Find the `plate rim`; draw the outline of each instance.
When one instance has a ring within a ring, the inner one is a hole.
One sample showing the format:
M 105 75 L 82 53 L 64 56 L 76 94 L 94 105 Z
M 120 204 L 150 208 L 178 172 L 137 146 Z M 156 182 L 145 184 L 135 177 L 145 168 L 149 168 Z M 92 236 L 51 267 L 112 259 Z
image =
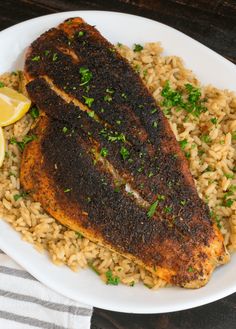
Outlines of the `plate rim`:
M 0 37 L 4 34 L 9 32 L 19 27 L 35 21 L 36 22 L 41 19 L 48 19 L 51 17 L 55 17 L 65 15 L 84 15 L 91 14 L 97 15 L 98 18 L 100 14 L 111 14 L 117 16 L 121 16 L 131 17 L 134 19 L 140 19 L 144 22 L 150 21 L 151 22 L 162 26 L 166 29 L 181 34 L 184 38 L 189 39 L 193 42 L 198 46 L 202 48 L 213 56 L 217 57 L 219 61 L 223 61 L 224 65 L 228 65 L 230 69 L 233 69 L 236 73 L 236 68 L 235 64 L 234 64 L 224 57 L 208 47 L 177 29 L 152 19 L 141 16 L 126 13 L 110 11 L 96 10 L 77 10 L 73 11 L 69 11 L 50 14 L 45 15 L 26 20 L 22 22 L 16 24 L 5 29 L 0 31 Z M 139 314 L 146 314 L 163 313 L 179 311 L 201 306 L 220 299 L 229 295 L 236 292 L 236 282 L 232 289 L 230 288 L 216 292 L 210 298 L 207 296 L 201 297 L 200 302 L 195 301 L 191 301 L 190 304 L 185 307 L 180 306 L 175 308 L 158 311 L 158 310 L 149 312 L 146 308 L 144 311 L 138 311 Z M 106 306 L 99 304 L 93 306 L 113 311 L 116 311 L 128 313 L 135 311 L 126 310 L 121 307 L 114 308 L 110 308 L 105 302 Z M 5 246 L 1 245 L 1 238 L 0 241 L 0 246 L 3 251 L 6 251 Z M 32 269 L 31 272 L 37 279 L 38 275 Z M 14 254 L 7 252 L 15 260 Z M 70 298 L 71 297 L 63 292 L 64 295 Z M 54 290 L 58 292 L 58 289 L 52 288 Z M 86 300 L 85 303 L 89 303 L 91 302 Z M 42 280 L 38 280 L 40 281 L 45 284 Z M 49 286 L 48 284 L 45 285 Z

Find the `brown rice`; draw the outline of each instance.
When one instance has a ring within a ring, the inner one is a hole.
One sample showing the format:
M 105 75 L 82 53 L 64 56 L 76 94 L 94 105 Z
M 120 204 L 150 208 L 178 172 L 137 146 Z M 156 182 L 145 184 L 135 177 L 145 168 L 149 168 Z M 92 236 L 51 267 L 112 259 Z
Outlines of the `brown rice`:
M 119 46 L 118 50 L 140 74 L 149 89 L 159 104 L 162 102 L 161 90 L 168 79 L 173 89 L 183 90 L 186 83 L 190 83 L 201 88 L 202 95 L 207 99 L 207 111 L 198 118 L 186 114 L 183 110 L 178 112 L 173 108 L 168 118 L 177 140 L 187 139 L 186 150 L 189 155 L 189 165 L 197 187 L 200 197 L 206 201 L 220 224 L 227 248 L 231 252 L 236 250 L 236 197 L 234 173 L 236 169 L 235 161 L 236 157 L 236 94 L 227 90 L 220 90 L 211 86 L 201 87 L 198 81 L 192 72 L 184 67 L 182 60 L 178 57 L 172 56 L 162 56 L 162 49 L 159 43 L 148 43 L 141 52 L 135 52 L 125 46 Z M 7 149 L 4 163 L 0 171 L 0 215 L 17 231 L 21 233 L 22 239 L 33 244 L 41 252 L 46 251 L 56 265 L 67 265 L 74 271 L 89 266 L 97 272 L 104 281 L 106 281 L 106 271 L 111 270 L 114 276 L 118 276 L 121 282 L 128 285 L 133 285 L 140 281 L 149 287 L 157 288 L 165 286 L 166 282 L 153 275 L 131 261 L 109 250 L 94 243 L 65 227 L 47 214 L 38 202 L 34 202 L 29 196 L 18 197 L 22 192 L 20 188 L 19 175 L 21 153 L 16 145 L 10 144 L 10 140 L 13 136 L 20 140 L 27 134 L 33 121 L 28 113 L 19 121 L 13 125 L 4 128 Z M 0 81 L 11 87 L 24 92 L 21 81 L 23 76 L 18 72 L 0 75 Z M 229 191 L 232 203 L 230 207 L 223 206 L 225 194 Z M 201 135 L 208 134 L 211 142 L 202 141 Z M 217 124 L 210 122 L 213 117 L 217 119 Z

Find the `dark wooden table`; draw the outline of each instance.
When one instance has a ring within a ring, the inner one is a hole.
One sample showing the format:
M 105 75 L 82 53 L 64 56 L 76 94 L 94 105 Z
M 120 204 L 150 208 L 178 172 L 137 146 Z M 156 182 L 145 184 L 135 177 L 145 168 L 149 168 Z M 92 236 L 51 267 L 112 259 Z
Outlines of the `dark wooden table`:
M 169 25 L 180 30 L 218 52 L 236 64 L 236 0 L 230 0 L 148 0 L 83 0 L 0 0 L 0 30 L 22 21 L 38 16 L 62 11 L 92 9 L 97 10 L 109 10 L 130 13 L 151 18 Z M 155 315 L 139 315 L 118 313 L 95 309 L 91 326 L 92 329 L 204 329 L 236 329 L 236 294 L 232 295 L 217 302 L 204 306 L 186 311 Z

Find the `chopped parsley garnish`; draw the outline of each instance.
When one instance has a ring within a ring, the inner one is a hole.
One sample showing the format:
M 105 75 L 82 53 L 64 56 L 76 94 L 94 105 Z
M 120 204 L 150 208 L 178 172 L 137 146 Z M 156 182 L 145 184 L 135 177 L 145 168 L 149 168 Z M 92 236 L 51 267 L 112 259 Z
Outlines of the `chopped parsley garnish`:
M 48 56 L 50 52 L 50 50 L 45 50 L 44 54 L 46 55 L 44 56 Z
M 73 189 L 69 188 L 65 188 L 67 189 L 64 189 L 64 193 L 67 193 L 71 191 Z
M 32 107 L 30 111 L 30 114 L 33 119 L 34 119 L 38 118 L 39 114 L 39 111 L 37 107 Z
M 127 95 L 124 93 L 122 93 L 121 96 L 122 98 L 127 99 Z
M 170 206 L 166 206 L 164 209 L 165 214 L 166 213 L 170 213 L 172 211 L 172 207 Z
M 90 107 L 91 107 L 94 101 L 94 98 L 90 98 L 85 96 L 81 96 L 84 98 L 86 106 L 87 104 L 89 108 Z
M 215 124 L 216 126 L 217 122 L 217 118 L 213 117 L 215 118 L 211 118 L 210 121 L 213 123 L 211 124 Z
M 115 133 L 115 135 L 113 136 L 109 135 L 108 138 L 108 140 L 112 142 L 119 141 L 125 142 L 126 140 L 125 136 L 122 132 L 121 134 Z
M 94 111 L 90 111 L 86 113 L 88 114 L 88 116 L 92 118 L 94 117 L 95 113 Z
M 116 122 L 119 126 L 121 124 L 121 120 L 116 120 Z
M 155 212 L 159 201 L 157 199 L 150 207 L 147 213 L 148 218 L 154 217 L 153 216 Z
M 209 135 L 205 134 L 204 133 L 201 137 L 201 140 L 207 144 L 211 142 L 212 141 Z
M 164 115 L 168 117 L 169 116 L 171 115 L 171 109 L 169 108 L 165 108 L 167 109 L 163 109 L 163 111 Z
M 157 128 L 158 125 L 156 121 L 154 121 L 152 125 L 153 125 L 154 128 Z
M 231 179 L 235 178 L 234 177 L 234 174 L 226 173 L 224 174 L 226 178 Z
M 122 146 L 120 150 L 120 153 L 124 161 L 125 160 L 129 157 L 129 152 L 126 148 Z
M 64 126 L 62 130 L 64 134 L 65 133 L 68 131 L 68 128 Z
M 110 94 L 114 94 L 115 91 L 111 88 L 107 88 L 106 91 L 106 92 Z
M 84 36 L 85 32 L 83 31 L 79 31 L 78 34 L 79 37 Z
M 191 155 L 191 153 L 189 152 L 185 152 L 185 157 L 188 159 L 190 159 Z
M 21 198 L 23 198 L 27 196 L 29 194 L 27 192 L 23 192 L 19 194 L 15 194 L 13 197 L 15 201 L 17 201 Z
M 217 215 L 212 211 L 210 212 L 211 218 L 213 218 L 216 223 L 217 226 L 220 230 L 222 227 L 221 221 L 219 215 Z
M 136 52 L 141 52 L 139 51 L 143 50 L 143 46 L 139 44 L 134 44 L 134 48 L 133 51 Z
M 187 202 L 186 200 L 181 200 L 180 203 L 180 205 L 184 206 Z
M 188 268 L 188 272 L 191 272 L 189 273 L 194 272 L 194 270 L 191 266 Z
M 84 237 L 78 230 L 76 233 L 75 231 L 76 237 L 80 239 Z
M 109 94 L 108 94 L 104 96 L 104 101 L 109 102 L 113 101 L 112 100 L 112 96 Z
M 235 130 L 232 134 L 232 140 L 236 140 L 236 132 Z
M 207 108 L 203 105 L 206 100 L 201 98 L 201 93 L 200 89 L 195 87 L 190 84 L 186 84 L 185 87 L 185 91 L 187 94 L 187 99 L 185 102 L 183 97 L 182 92 L 174 90 L 170 87 L 170 85 L 169 81 L 167 81 L 161 93 L 162 97 L 164 98 L 162 104 L 165 108 L 170 109 L 176 106 L 176 110 L 184 109 L 187 112 L 197 117 L 202 113 L 207 111 Z
M 0 81 L 0 88 L 2 88 L 6 85 L 4 83 Z
M 165 196 L 160 194 L 157 196 L 157 200 L 160 201 L 164 201 L 165 200 Z
M 111 270 L 109 270 L 105 273 L 107 280 L 107 284 L 116 285 L 118 285 L 120 281 L 120 278 L 116 276 L 113 276 L 113 274 Z
M 230 199 L 226 199 L 228 200 L 225 200 L 223 204 L 224 206 L 229 208 L 230 207 L 231 207 L 234 201 L 235 200 Z
M 150 172 L 149 172 L 148 176 L 149 178 L 153 176 L 154 175 L 152 171 Z
M 185 140 L 179 141 L 179 144 L 182 150 L 184 150 L 187 145 L 188 144 L 187 139 L 183 139 Z
M 58 54 L 56 53 L 54 53 L 52 59 L 53 61 L 57 61 L 58 57 Z
M 79 74 L 80 72 L 81 77 L 81 81 L 80 86 L 87 85 L 85 84 L 89 83 L 92 78 L 92 74 L 90 70 L 89 69 L 84 67 L 80 67 Z
M 151 110 L 151 114 L 153 114 L 157 112 L 157 109 L 155 108 Z
M 102 157 L 106 157 L 108 154 L 108 149 L 106 148 L 102 148 L 100 152 L 100 154 Z
M 31 61 L 35 61 L 35 62 L 40 60 L 40 56 L 34 56 L 31 60 Z
M 37 136 L 33 135 L 28 135 L 30 136 L 23 136 L 25 137 L 21 140 L 23 141 L 17 141 L 15 137 L 12 137 L 10 140 L 10 144 L 15 144 L 19 147 L 21 151 L 23 151 L 25 147 L 25 145 L 34 140 L 37 139 Z

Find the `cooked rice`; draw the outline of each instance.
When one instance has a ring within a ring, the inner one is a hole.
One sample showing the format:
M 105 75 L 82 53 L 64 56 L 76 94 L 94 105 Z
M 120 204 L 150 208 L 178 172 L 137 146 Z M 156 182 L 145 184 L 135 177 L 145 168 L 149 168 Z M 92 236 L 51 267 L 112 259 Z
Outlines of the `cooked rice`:
M 159 43 L 148 43 L 141 52 L 134 52 L 126 46 L 119 46 L 118 50 L 140 74 L 149 89 L 160 105 L 162 101 L 161 91 L 168 79 L 173 89 L 184 90 L 184 85 L 188 83 L 201 88 L 202 96 L 207 99 L 207 112 L 201 114 L 199 118 L 187 115 L 184 110 L 178 111 L 172 109 L 168 118 L 174 133 L 178 141 L 185 139 L 188 141 L 185 151 L 190 153 L 189 165 L 200 196 L 207 202 L 221 228 L 227 248 L 231 252 L 236 251 L 236 211 L 235 192 L 236 179 L 232 176 L 236 170 L 235 160 L 236 156 L 236 94 L 227 90 L 220 90 L 211 86 L 201 87 L 198 81 L 192 72 L 184 67 L 181 58 L 174 56 L 162 56 L 162 49 Z M 166 282 L 153 275 L 144 269 L 118 254 L 96 244 L 83 237 L 62 225 L 44 211 L 39 203 L 34 201 L 28 196 L 20 197 L 17 201 L 15 196 L 21 193 L 19 175 L 21 153 L 16 145 L 10 144 L 10 140 L 13 136 L 20 140 L 29 132 L 33 119 L 27 114 L 19 121 L 13 125 L 4 128 L 7 151 L 5 160 L 0 172 L 0 216 L 12 225 L 15 230 L 21 233 L 22 239 L 33 244 L 40 251 L 46 251 L 55 265 L 67 265 L 74 271 L 89 266 L 99 273 L 102 280 L 106 281 L 106 271 L 111 270 L 114 276 L 118 276 L 121 282 L 131 286 L 140 281 L 149 287 L 156 288 L 165 286 Z M 22 75 L 17 72 L 0 76 L 0 81 L 6 85 L 22 91 Z M 230 198 L 233 202 L 230 207 L 223 206 L 225 194 L 230 191 Z M 207 133 L 210 137 L 210 142 L 204 142 L 200 137 Z M 214 124 L 209 120 L 213 117 L 217 118 L 218 123 Z

